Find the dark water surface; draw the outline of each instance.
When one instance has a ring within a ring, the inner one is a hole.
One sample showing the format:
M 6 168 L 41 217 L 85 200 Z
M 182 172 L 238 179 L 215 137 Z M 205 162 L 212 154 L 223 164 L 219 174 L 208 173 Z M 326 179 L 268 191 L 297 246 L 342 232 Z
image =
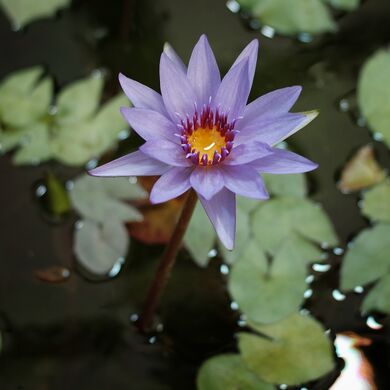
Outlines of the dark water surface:
M 219 273 L 220 260 L 214 259 L 206 270 L 198 268 L 183 250 L 175 268 L 160 311 L 163 331 L 148 339 L 136 332 L 129 316 L 139 310 L 154 268 L 163 248 L 133 242 L 128 259 L 119 275 L 107 282 L 91 283 L 74 270 L 68 282 L 56 285 L 42 282 L 34 278 L 34 270 L 60 264 L 73 270 L 72 232 L 77 216 L 71 215 L 61 223 L 49 223 L 34 195 L 33 186 L 51 168 L 64 180 L 76 177 L 82 170 L 65 168 L 55 163 L 44 164 L 38 167 L 14 167 L 9 155 L 0 158 L 1 191 L 0 286 L 0 328 L 3 334 L 4 349 L 0 356 L 0 389 L 60 389 L 133 389 L 138 390 L 193 389 L 196 372 L 201 362 L 211 355 L 234 349 L 238 313 L 231 310 L 223 275 Z M 354 106 L 354 92 L 359 69 L 369 55 L 390 42 L 390 2 L 386 0 L 366 0 L 358 11 L 340 16 L 340 32 L 336 35 L 326 35 L 308 44 L 285 38 L 268 39 L 247 27 L 247 23 L 227 9 L 223 0 L 154 0 L 94 1 L 80 0 L 54 18 L 31 23 L 24 31 L 12 32 L 5 16 L 0 13 L 0 78 L 17 69 L 42 64 L 55 79 L 58 88 L 99 68 L 106 70 L 109 78 L 108 95 L 118 90 L 116 75 L 120 71 L 158 90 L 158 62 L 163 43 L 168 40 L 186 60 L 201 32 L 207 34 L 223 71 L 227 69 L 244 45 L 257 36 L 261 41 L 260 57 L 251 98 L 270 90 L 289 85 L 302 84 L 304 89 L 296 110 L 320 109 L 321 116 L 306 129 L 293 137 L 290 143 L 295 150 L 320 164 L 320 168 L 309 176 L 312 198 L 322 203 L 334 222 L 342 247 L 367 224 L 357 208 L 358 195 L 342 195 L 335 185 L 341 167 L 358 147 L 372 142 L 382 166 L 390 168 L 389 152 L 382 144 L 373 141 L 367 128 L 357 126 L 358 113 L 355 108 L 349 114 L 339 111 L 339 100 L 346 95 Z M 371 338 L 374 342 L 367 350 L 367 355 L 374 366 L 378 389 L 389 389 L 386 378 L 389 367 L 389 320 L 376 316 L 385 326 L 379 332 L 369 328 L 358 313 L 362 295 L 351 292 L 344 301 L 333 300 L 332 291 L 338 288 L 338 270 L 342 257 L 330 253 L 331 271 L 324 274 L 314 272 L 313 295 L 304 306 L 334 332 L 352 331 Z M 318 389 L 328 389 L 330 377 L 306 387 Z

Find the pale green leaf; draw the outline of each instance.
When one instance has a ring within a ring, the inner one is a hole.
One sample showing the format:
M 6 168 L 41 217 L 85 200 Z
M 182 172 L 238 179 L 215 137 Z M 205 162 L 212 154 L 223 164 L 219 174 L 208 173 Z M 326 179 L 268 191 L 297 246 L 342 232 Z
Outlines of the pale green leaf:
M 303 294 L 307 287 L 305 282 L 306 272 L 306 265 L 299 255 L 299 251 L 295 250 L 293 246 L 288 241 L 278 250 L 270 265 L 268 260 L 256 243 L 251 241 L 236 263 L 232 267 L 229 282 L 229 290 L 233 300 L 237 302 L 242 312 L 252 321 L 263 323 L 270 323 L 278 321 L 297 311 L 303 300 Z
M 119 222 L 115 219 L 107 219 L 104 223 L 100 224 L 91 220 L 87 219 L 83 221 L 81 226 L 75 230 L 75 242 L 74 247 L 77 259 L 80 264 L 89 271 L 95 274 L 104 275 L 108 273 L 116 263 L 125 257 L 129 243 L 129 238 L 126 228 Z
M 365 298 L 362 305 L 361 309 L 364 315 L 371 311 L 379 311 L 390 315 L 390 273 L 381 278 L 378 282 L 369 292 Z
M 367 121 L 372 131 L 380 133 L 383 137 L 383 141 L 390 147 L 390 59 L 390 50 L 379 50 L 366 61 L 361 70 L 358 81 L 357 90 L 358 102 L 363 115 Z
M 337 9 L 345 10 L 347 11 L 351 11 L 357 8 L 360 4 L 360 0 L 323 0 L 327 2 L 328 2 L 331 6 Z
M 70 195 L 72 203 L 77 212 L 83 217 L 102 223 L 108 220 L 121 222 L 138 221 L 142 221 L 142 214 L 133 207 L 119 200 L 123 198 L 123 186 L 127 185 L 129 196 L 125 199 L 135 199 L 133 194 L 140 193 L 140 198 L 144 198 L 144 193 L 139 189 L 137 184 L 131 184 L 127 178 L 109 178 L 106 183 L 107 178 L 100 178 L 84 175 L 75 180 L 74 184 L 74 188 L 70 191 Z M 117 184 L 119 188 L 120 196 L 113 196 Z
M 309 200 L 295 197 L 281 197 L 270 200 L 266 202 L 254 212 L 253 219 L 253 233 L 260 247 L 267 252 L 274 254 L 284 241 L 293 235 L 297 234 L 317 243 L 325 243 L 331 246 L 335 246 L 338 241 L 330 220 L 320 205 L 314 203 Z
M 306 195 L 307 191 L 306 179 L 304 174 L 279 175 L 277 174 L 264 174 L 262 175 L 269 193 L 275 196 L 294 196 L 303 197 Z
M 25 142 L 28 142 L 31 130 L 31 126 L 26 128 L 18 129 L 14 129 L 0 130 L 0 154 L 5 153 L 15 148 L 19 145 Z
M 341 288 L 344 290 L 351 290 L 357 286 L 361 286 L 374 281 L 390 271 L 390 224 L 379 224 L 373 227 L 363 230 L 352 242 L 348 251 L 344 257 L 341 270 Z
M 52 157 L 51 149 L 50 144 L 50 139 L 49 130 L 47 126 L 42 122 L 40 123 L 32 124 L 28 131 L 26 137 L 20 145 L 20 147 L 15 153 L 13 157 L 13 162 L 18 165 L 26 164 L 30 164 L 35 165 L 40 163 L 46 161 Z
M 258 18 L 262 24 L 272 26 L 278 33 L 289 35 L 294 35 L 301 32 L 310 33 L 321 33 L 335 30 L 336 26 L 331 16 L 330 12 L 321 0 L 295 0 L 293 5 L 289 0 L 239 0 L 240 4 L 249 9 L 253 16 Z
M 66 6 L 70 3 L 70 0 L 0 0 L 0 3 L 5 10 L 7 14 L 12 21 L 14 26 L 18 28 L 36 19 L 52 16 L 57 10 Z
M 374 221 L 386 222 L 390 222 L 390 182 L 387 178 L 387 180 L 364 193 L 363 206 L 362 211 L 364 215 L 368 217 Z
M 240 390 L 271 390 L 275 388 L 272 385 L 264 382 L 248 369 L 242 361 L 239 355 L 233 354 L 227 354 L 223 355 L 215 356 L 206 361 L 201 367 L 198 373 L 197 380 L 197 390 L 231 390 L 235 389 Z
M 317 321 L 310 317 L 297 314 L 293 315 L 277 323 L 268 325 L 250 324 L 255 330 L 268 337 L 267 338 L 247 333 L 239 333 L 239 348 L 244 361 L 251 370 L 266 381 L 272 383 L 282 383 L 290 385 L 296 385 L 319 378 L 332 370 L 334 366 L 332 345 L 323 328 Z
M 257 199 L 253 199 L 237 195 L 236 197 L 237 203 L 237 208 L 248 214 L 250 214 L 256 209 L 263 204 L 265 202 Z
M 42 118 L 48 113 L 48 109 L 52 98 L 52 79 L 46 78 L 39 82 L 37 81 L 42 71 L 37 68 L 32 68 L 24 71 L 20 71 L 8 77 L 2 84 L 0 88 L 0 118 L 3 123 L 12 127 L 24 127 Z M 21 83 L 27 83 L 20 87 Z M 27 90 L 26 86 L 30 87 Z
M 58 110 L 57 115 L 58 124 L 65 125 L 79 126 L 80 122 L 91 118 L 96 113 L 101 97 L 104 80 L 100 75 L 96 75 L 78 81 L 71 84 L 62 90 L 57 99 L 57 106 Z
M 69 196 L 63 183 L 53 173 L 49 172 L 46 178 L 46 182 L 48 197 L 48 202 L 50 210 L 53 215 L 60 216 L 70 211 L 71 207 L 70 200 Z
M 206 266 L 210 260 L 208 254 L 215 244 L 216 236 L 215 232 L 200 202 L 198 202 L 186 233 L 184 237 L 184 242 L 192 257 L 197 264 L 202 267 Z

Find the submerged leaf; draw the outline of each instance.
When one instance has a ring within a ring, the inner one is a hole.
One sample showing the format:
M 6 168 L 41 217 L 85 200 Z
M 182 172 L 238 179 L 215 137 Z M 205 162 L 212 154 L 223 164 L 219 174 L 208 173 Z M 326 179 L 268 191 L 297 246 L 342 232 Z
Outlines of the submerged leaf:
M 292 243 L 288 241 L 278 250 L 270 265 L 265 255 L 252 239 L 237 262 L 233 265 L 229 281 L 229 290 L 233 300 L 237 302 L 241 310 L 250 320 L 261 323 L 270 323 L 278 321 L 297 311 L 303 300 L 304 291 L 307 287 L 305 282 L 306 272 L 306 265 Z
M 123 261 L 128 249 L 129 239 L 125 227 L 116 219 L 111 220 L 107 219 L 103 224 L 87 219 L 82 222 L 82 226 L 75 231 L 75 253 L 80 264 L 89 271 L 95 274 L 102 275 L 108 274 L 109 272 L 118 261 Z
M 360 190 L 376 184 L 380 182 L 384 179 L 385 175 L 384 171 L 377 162 L 374 155 L 374 151 L 372 145 L 366 145 L 359 149 L 351 159 L 345 166 L 342 172 L 340 182 L 338 183 L 338 187 L 342 192 L 347 193 Z
M 249 324 L 258 332 L 264 334 L 267 338 L 247 333 L 239 333 L 239 347 L 244 361 L 249 368 L 256 374 L 268 382 L 273 383 L 282 383 L 290 385 L 296 385 L 316 379 L 332 370 L 334 366 L 331 341 L 326 336 L 323 328 L 317 321 L 310 317 L 297 314 L 293 315 L 279 322 L 269 325 Z
M 379 133 L 383 137 L 383 141 L 390 147 L 390 59 L 390 50 L 379 50 L 366 61 L 361 70 L 358 81 L 357 90 L 358 102 L 363 115 L 372 131 Z
M 361 309 L 364 315 L 371 311 L 379 311 L 390 315 L 390 274 L 385 274 L 378 282 L 369 292 L 365 298 L 362 305 Z
M 57 10 L 66 6 L 70 3 L 70 0 L 0 0 L 0 3 L 5 10 L 9 17 L 12 21 L 15 27 L 19 28 L 19 27 L 29 23 L 34 20 L 45 17 L 52 16 Z
M 357 286 L 361 286 L 374 281 L 390 271 L 390 243 L 389 239 L 390 235 L 390 224 L 379 224 L 371 228 L 365 229 L 355 238 L 350 247 L 343 260 L 341 271 L 341 288 L 344 290 L 351 290 Z
M 75 180 L 74 187 L 70 192 L 70 196 L 73 205 L 79 214 L 84 217 L 104 224 L 107 220 L 120 222 L 137 221 L 142 221 L 142 215 L 133 207 L 121 201 L 124 199 L 144 198 L 146 195 L 138 185 L 130 183 L 128 179 L 124 178 L 98 178 L 85 175 Z M 124 196 L 124 188 L 126 185 L 128 189 L 128 196 Z M 118 186 L 118 193 L 114 190 Z
M 239 355 L 233 354 L 227 354 L 223 355 L 215 356 L 206 361 L 201 367 L 198 373 L 197 380 L 197 390 L 231 390 L 235 389 L 250 390 L 270 390 L 275 389 L 273 385 L 264 382 L 246 367 Z
M 285 240 L 293 236 L 298 235 L 303 237 L 308 240 L 318 243 L 325 243 L 330 246 L 336 245 L 338 241 L 330 220 L 320 205 L 316 204 L 309 200 L 296 197 L 282 197 L 269 200 L 256 210 L 253 216 L 253 233 L 259 245 L 264 251 L 275 254 Z
M 50 211 L 57 216 L 63 215 L 69 211 L 71 207 L 70 203 L 70 199 L 66 190 L 64 186 L 54 174 L 50 173 L 47 176 L 46 181 Z
M 69 269 L 62 266 L 53 266 L 43 269 L 39 269 L 34 271 L 34 274 L 36 278 L 42 281 L 52 283 L 60 283 L 65 281 L 70 278 L 71 273 Z
M 372 221 L 386 222 L 390 222 L 390 182 L 387 178 L 387 180 L 374 187 L 368 191 L 364 195 L 363 207 L 362 211 L 365 216 L 369 217 Z

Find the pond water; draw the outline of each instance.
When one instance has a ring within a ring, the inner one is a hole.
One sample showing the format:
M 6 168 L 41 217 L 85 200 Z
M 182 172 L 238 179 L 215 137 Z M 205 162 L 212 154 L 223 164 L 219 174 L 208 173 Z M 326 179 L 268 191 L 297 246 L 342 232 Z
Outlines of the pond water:
M 133 240 L 126 262 L 116 276 L 104 281 L 91 281 L 75 269 L 72 245 L 73 224 L 78 220 L 74 213 L 58 221 L 52 220 L 36 196 L 36 187 L 49 171 L 54 171 L 64 182 L 77 176 L 82 170 L 51 162 L 36 166 L 15 167 L 10 154 L 0 157 L 1 192 L 1 224 L 0 325 L 3 341 L 3 350 L 0 356 L 0 389 L 134 389 L 138 390 L 195 389 L 195 377 L 200 364 L 209 357 L 227 351 L 235 351 L 239 314 L 231 305 L 221 260 L 217 255 L 206 269 L 194 264 L 185 250 L 181 251 L 160 309 L 158 330 L 147 337 L 138 333 L 133 322 L 140 309 L 155 267 L 163 249 L 163 245 L 149 245 Z M 109 85 L 105 90 L 108 97 L 119 90 L 116 76 L 120 71 L 158 90 L 158 61 L 164 42 L 169 41 L 181 56 L 187 59 L 194 44 L 202 32 L 207 34 L 221 68 L 225 72 L 243 46 L 253 38 L 260 38 L 260 55 L 251 98 L 280 87 L 299 84 L 303 86 L 303 92 L 296 106 L 297 111 L 318 108 L 322 114 L 311 126 L 293 137 L 289 143 L 298 152 L 319 163 L 320 169 L 308 175 L 311 198 L 322 203 L 333 223 L 340 240 L 340 248 L 345 249 L 349 241 L 368 224 L 357 206 L 359 194 L 344 195 L 335 187 L 341 169 L 350 156 L 361 146 L 372 142 L 381 166 L 390 169 L 390 157 L 386 146 L 373 140 L 367 128 L 358 125 L 355 91 L 359 69 L 369 55 L 390 42 L 390 3 L 386 0 L 367 0 L 354 13 L 338 16 L 340 31 L 335 35 L 323 35 L 306 44 L 294 39 L 276 36 L 271 39 L 250 28 L 249 21 L 230 11 L 223 0 L 184 1 L 180 0 L 128 0 L 114 2 L 78 0 L 55 17 L 38 21 L 17 32 L 12 31 L 5 16 L 0 13 L 0 42 L 1 46 L 0 79 L 16 69 L 42 64 L 54 78 L 58 89 L 98 68 L 107 73 Z M 353 332 L 373 341 L 362 349 L 372 365 L 377 389 L 388 389 L 389 341 L 389 319 L 376 314 L 375 320 L 384 325 L 380 330 L 358 312 L 363 297 L 359 290 L 344 296 L 339 290 L 339 272 L 343 250 L 329 251 L 328 268 L 313 267 L 314 278 L 304 307 L 335 334 L 342 332 Z M 36 277 L 36 272 L 54 265 L 71 269 L 70 277 L 62 283 L 44 283 Z M 325 378 L 304 387 L 313 389 L 329 389 L 343 364 L 339 360 L 338 369 Z M 139 140 L 131 137 L 120 146 L 121 155 Z M 341 99 L 347 99 L 352 108 L 346 113 L 340 108 Z

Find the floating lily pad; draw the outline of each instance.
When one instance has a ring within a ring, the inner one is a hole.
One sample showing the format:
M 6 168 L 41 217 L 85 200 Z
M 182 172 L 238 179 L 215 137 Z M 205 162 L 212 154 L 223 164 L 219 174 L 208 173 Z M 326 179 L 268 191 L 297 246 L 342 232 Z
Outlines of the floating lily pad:
M 297 311 L 303 300 L 303 296 L 307 286 L 305 282 L 306 272 L 306 267 L 294 245 L 288 241 L 279 249 L 271 263 L 266 257 L 253 239 L 232 268 L 229 281 L 229 290 L 233 300 L 237 302 L 241 310 L 250 320 L 261 323 L 270 323 L 278 321 Z
M 16 152 L 13 157 L 13 162 L 18 165 L 27 164 L 36 165 L 51 158 L 52 154 L 50 144 L 50 138 L 48 126 L 42 122 L 38 122 L 31 125 L 27 133 L 25 132 L 21 143 L 19 144 L 20 148 Z
M 51 79 L 47 78 L 40 81 L 38 80 L 42 74 L 42 69 L 37 67 L 15 72 L 2 81 L 0 88 L 0 119 L 6 126 L 10 126 L 15 128 L 19 128 L 30 125 L 40 119 L 47 114 L 52 97 L 52 90 L 53 88 Z
M 287 0 L 239 0 L 240 5 L 250 11 L 253 16 L 259 19 L 262 24 L 270 26 L 280 33 L 287 35 L 295 35 L 301 32 L 316 34 L 335 30 L 336 26 L 331 16 L 330 10 L 327 7 L 321 0 L 295 0 L 293 5 Z
M 272 383 L 281 383 L 291 385 L 296 385 L 319 378 L 333 369 L 334 365 L 332 349 L 332 344 L 325 334 L 323 328 L 317 321 L 310 317 L 297 314 L 293 315 L 279 322 L 269 325 L 249 324 L 258 332 L 264 334 L 267 338 L 247 333 L 239 333 L 239 347 L 243 359 L 249 369 L 266 381 Z
M 379 311 L 385 313 L 390 314 L 390 273 L 381 278 L 378 282 L 369 292 L 365 298 L 363 302 L 361 309 L 364 315 L 371 311 Z
M 341 270 L 341 288 L 344 290 L 351 290 L 357 286 L 361 286 L 374 281 L 390 271 L 390 239 L 390 224 L 379 224 L 373 227 L 363 230 L 354 240 L 348 251 L 344 257 Z
M 62 90 L 57 99 L 57 122 L 61 125 L 71 125 L 78 124 L 83 121 L 91 118 L 96 113 L 101 97 L 104 79 L 99 75 L 83 79 L 71 84 Z
M 202 267 L 206 266 L 209 261 L 208 253 L 214 246 L 216 239 L 216 234 L 201 204 L 198 202 L 187 231 L 184 238 L 184 242 L 192 257 L 197 264 Z
M 125 257 L 129 243 L 129 239 L 126 228 L 115 218 L 113 219 L 107 219 L 103 224 L 87 219 L 82 222 L 82 226 L 75 230 L 75 253 L 79 262 L 84 268 L 93 273 L 99 275 L 107 275 L 116 263 Z
M 295 196 L 302 197 L 306 196 L 307 192 L 307 188 L 306 179 L 304 174 L 292 174 L 288 175 L 268 174 L 263 174 L 263 176 L 267 189 L 269 193 L 275 196 Z
M 296 197 L 282 197 L 269 200 L 266 202 L 254 212 L 253 219 L 253 233 L 259 245 L 264 251 L 275 254 L 285 240 L 292 236 L 298 235 L 303 237 L 307 240 L 317 243 L 325 243 L 330 246 L 335 246 L 338 241 L 330 220 L 320 205 L 316 204 L 309 200 Z
M 328 3 L 333 7 L 337 9 L 349 11 L 355 10 L 360 4 L 360 0 L 323 0 Z
M 127 178 L 98 178 L 85 175 L 75 180 L 74 187 L 70 192 L 71 201 L 76 210 L 82 217 L 90 219 L 97 222 L 104 223 L 108 220 L 120 222 L 137 221 L 142 221 L 142 215 L 138 210 L 121 200 L 141 199 L 146 197 L 146 193 L 136 184 L 131 184 Z M 128 187 L 128 195 L 124 197 L 124 186 Z
M 343 169 L 338 187 L 342 192 L 347 193 L 360 190 L 376 184 L 382 181 L 385 177 L 384 171 L 375 159 L 373 147 L 370 145 L 366 145 L 359 149 Z
M 70 3 L 70 0 L 0 0 L 0 4 L 5 10 L 7 14 L 12 21 L 14 27 L 18 28 L 27 24 L 36 19 L 47 17 L 54 15 L 57 10 L 66 6 Z
M 388 179 L 382 183 L 374 187 L 365 193 L 364 196 L 363 208 L 362 210 L 363 214 L 371 219 L 371 220 L 381 222 L 390 222 L 390 181 Z
M 357 88 L 357 92 L 358 102 L 362 113 L 372 131 L 379 133 L 389 148 L 390 146 L 390 88 L 388 87 L 390 84 L 390 50 L 379 50 L 368 59 L 363 66 L 360 73 Z
M 231 390 L 235 389 L 250 390 L 270 390 L 275 389 L 273 385 L 264 382 L 247 368 L 239 355 L 233 354 L 226 354 L 213 357 L 207 360 L 201 367 L 197 377 L 197 390 Z

